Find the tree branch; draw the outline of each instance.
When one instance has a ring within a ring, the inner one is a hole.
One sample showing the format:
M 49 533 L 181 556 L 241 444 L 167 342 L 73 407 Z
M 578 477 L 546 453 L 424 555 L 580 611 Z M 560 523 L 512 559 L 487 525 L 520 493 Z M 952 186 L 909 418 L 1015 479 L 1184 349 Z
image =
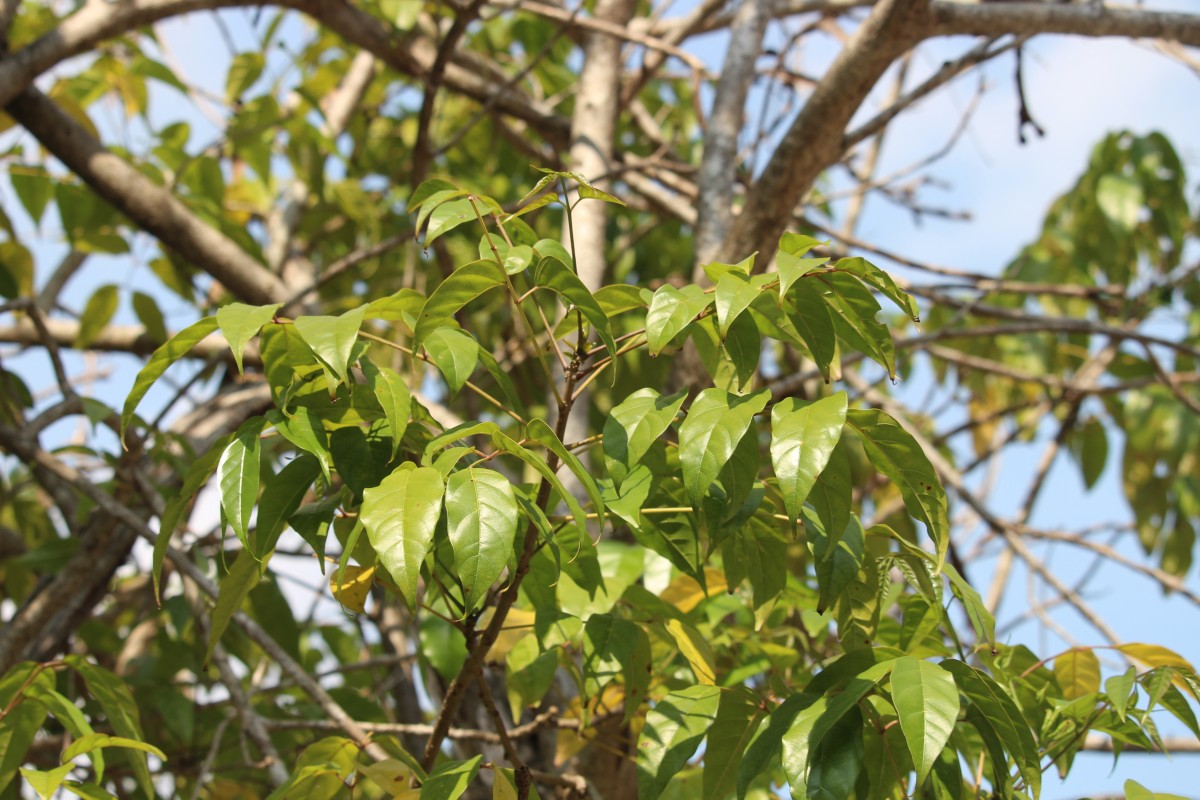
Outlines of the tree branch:
M 936 0 L 929 7 L 930 27 L 926 36 L 972 35 L 995 36 L 1006 34 L 1038 34 L 1049 33 L 1099 37 L 1157 38 L 1192 46 L 1200 46 L 1200 15 L 1171 12 L 1150 11 L 1138 8 L 1114 8 L 1095 3 L 1079 5 L 1057 3 L 1021 2 L 969 4 Z

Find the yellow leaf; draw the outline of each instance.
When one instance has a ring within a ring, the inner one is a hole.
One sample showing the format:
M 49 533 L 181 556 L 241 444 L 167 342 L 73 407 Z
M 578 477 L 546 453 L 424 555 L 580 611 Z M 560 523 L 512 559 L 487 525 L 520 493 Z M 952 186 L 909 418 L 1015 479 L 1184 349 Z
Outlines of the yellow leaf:
M 488 652 L 486 660 L 495 663 L 500 663 L 504 662 L 508 654 L 519 640 L 532 633 L 535 616 L 535 612 L 513 608 L 508 613 L 504 620 L 502 628 L 494 644 Z M 477 627 L 481 630 L 486 628 L 491 618 L 493 609 L 489 607 L 480 616 Z
M 707 595 L 696 580 L 688 575 L 680 574 L 674 579 L 660 595 L 661 599 L 677 607 L 684 613 L 688 613 L 702 601 L 708 597 L 726 590 L 727 585 L 723 572 L 710 568 L 705 568 L 705 578 L 708 588 Z
M 401 762 L 394 759 L 391 759 L 368 765 L 359 764 L 355 768 L 386 793 L 388 797 L 404 800 L 418 800 L 420 793 L 420 788 L 410 788 L 412 773 L 411 769 Z
M 672 619 L 667 622 L 666 627 L 682 653 L 689 663 L 699 682 L 706 685 L 715 685 L 715 670 L 713 653 L 708 643 L 696 629 L 677 620 Z
M 1185 659 L 1173 651 L 1158 645 L 1132 643 L 1119 646 L 1116 648 L 1129 657 L 1150 667 L 1171 667 L 1187 669 L 1195 673 L 1195 668 Z
M 365 608 L 365 603 L 374 579 L 375 566 L 366 567 L 347 565 L 345 569 L 344 581 L 339 588 L 337 584 L 338 570 L 333 570 L 330 575 L 330 587 L 335 598 L 346 608 L 359 613 L 363 612 Z
M 1067 699 L 1074 699 L 1099 691 L 1101 678 L 1099 660 L 1090 648 L 1074 648 L 1056 657 L 1054 663 L 1054 674 Z

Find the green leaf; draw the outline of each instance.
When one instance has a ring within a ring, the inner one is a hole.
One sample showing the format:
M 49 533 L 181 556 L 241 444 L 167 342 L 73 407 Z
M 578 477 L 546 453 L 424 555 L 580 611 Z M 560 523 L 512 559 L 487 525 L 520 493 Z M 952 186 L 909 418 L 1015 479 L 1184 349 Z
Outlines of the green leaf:
M 731 270 L 722 275 L 716 283 L 715 296 L 715 306 L 721 339 L 724 340 L 732 324 L 759 295 L 760 287 L 753 282 L 750 277 L 736 270 Z
M 664 284 L 654 294 L 647 312 L 645 326 L 649 355 L 656 356 L 704 310 L 712 301 L 712 297 L 695 284 L 688 284 L 680 290 L 669 284 Z
M 861 257 L 841 259 L 833 266 L 836 271 L 853 275 L 874 288 L 894 303 L 914 322 L 920 323 L 919 312 L 915 301 L 912 296 L 897 285 L 890 275 Z
M 46 207 L 54 195 L 54 184 L 52 179 L 43 167 L 19 165 L 14 164 L 8 168 L 8 176 L 14 190 L 35 226 L 39 226 Z
M 508 278 L 502 267 L 493 260 L 480 260 L 465 265 L 457 269 L 435 289 L 423 306 L 414 329 L 412 347 L 414 351 L 420 347 L 428 334 L 445 323 L 468 303 L 495 287 L 505 285 Z
M 445 500 L 449 537 L 454 553 L 456 568 L 464 590 L 465 612 L 472 612 L 485 598 L 488 590 L 503 571 L 511 554 L 516 534 L 519 512 L 510 481 L 499 473 L 488 469 L 468 468 L 452 474 L 447 481 Z
M 582 280 L 561 260 L 555 257 L 543 257 L 538 263 L 534 272 L 534 285 L 549 288 L 574 306 L 590 324 L 600 338 L 611 358 L 615 359 L 617 349 L 611 330 L 610 321 Z M 615 370 L 610 369 L 610 374 L 615 376 Z
M 1125 720 L 1128 707 L 1136 681 L 1137 675 L 1136 668 L 1130 666 L 1123 674 L 1110 677 L 1105 681 L 1104 687 L 1110 703 L 1121 722 Z M 1200 738 L 1200 732 L 1196 735 Z
M 469 199 L 458 199 L 443 203 L 437 206 L 428 217 L 429 223 L 426 229 L 423 244 L 427 250 L 438 238 L 464 223 L 477 220 L 476 212 Z
M 304 316 L 296 318 L 293 324 L 305 342 L 313 352 L 337 377 L 340 382 L 348 385 L 350 360 L 365 314 L 365 308 L 361 306 L 337 316 Z
M 567 491 L 553 470 L 550 469 L 547 463 L 502 432 L 497 430 L 492 433 L 493 442 L 497 448 L 519 458 L 534 469 L 558 493 L 572 515 L 578 531 L 581 536 L 587 537 L 587 514 L 572 494 Z
M 490 436 L 499 431 L 499 427 L 493 422 L 464 422 L 448 430 L 429 441 L 426 445 L 420 463 L 425 466 L 430 465 L 434 458 L 434 454 L 446 446 L 460 441 L 464 441 L 473 436 Z
M 155 350 L 146 364 L 139 373 L 123 405 L 120 433 L 122 440 L 129 423 L 138 405 L 155 381 L 177 360 L 188 353 L 195 344 L 217 329 L 216 317 L 206 317 L 189 326 L 178 333 L 167 342 Z
M 817 267 L 821 266 L 829 261 L 829 257 L 819 258 L 806 258 L 781 250 L 777 252 L 775 261 L 778 274 L 780 304 L 786 298 L 789 290 L 797 281 Z
M 890 378 L 895 379 L 895 353 L 891 334 L 887 326 L 875 317 L 881 308 L 870 292 L 856 278 L 849 275 L 836 273 L 823 273 L 817 279 L 827 290 L 823 296 L 838 334 L 854 348 L 884 366 Z
M 307 407 L 297 406 L 289 416 L 275 409 L 269 410 L 265 415 L 268 422 L 289 442 L 301 450 L 314 456 L 318 460 L 321 470 L 327 481 L 331 481 L 331 455 L 329 451 L 328 436 L 320 418 Z
M 36 681 L 24 689 L 25 698 L 34 700 L 44 705 L 62 726 L 78 739 L 94 733 L 92 727 L 79 707 L 72 701 L 55 690 L 48 688 Z M 91 758 L 93 770 L 97 781 L 103 780 L 105 761 L 102 752 L 95 752 Z M 0 742 L 4 741 L 0 736 Z
M 715 717 L 707 741 L 702 777 L 703 789 L 702 794 L 703 800 L 723 800 L 735 790 L 738 770 L 742 757 L 764 714 L 757 696 L 746 688 L 738 686 L 721 692 Z
M 213 443 L 207 452 L 191 462 L 180 489 L 169 499 L 159 520 L 159 527 L 152 554 L 152 575 L 156 602 L 161 606 L 160 581 L 162 565 L 175 530 L 196 493 L 206 484 L 216 470 L 227 446 L 235 434 L 229 434 Z
M 817 281 L 810 279 L 796 281 L 793 294 L 794 310 L 789 308 L 788 318 L 807 347 L 826 383 L 831 379 L 830 366 L 836 353 L 836 341 L 834 323 Z
M 1101 420 L 1092 416 L 1081 428 L 1074 432 L 1069 441 L 1071 451 L 1079 465 L 1085 487 L 1091 490 L 1096 485 L 1106 466 L 1108 455 L 1108 444 L 1105 426 Z
M 89 298 L 81 315 L 79 327 L 74 346 L 79 349 L 87 349 L 97 336 L 111 320 L 117 309 L 119 300 L 118 287 L 110 284 L 97 288 Z
M 657 800 L 673 776 L 687 764 L 711 727 L 717 711 L 721 689 L 714 686 L 693 686 L 669 694 L 658 702 L 647 714 L 637 748 L 638 800 Z
M 794 694 L 785 699 L 781 704 L 772 710 L 751 741 L 739 765 L 737 777 L 737 800 L 743 800 L 752 782 L 778 764 L 782 738 L 791 727 L 797 715 L 819 699 L 812 694 Z
M 273 550 L 289 519 L 299 508 L 303 499 L 315 481 L 321 470 L 319 461 L 314 456 L 303 455 L 284 466 L 279 473 L 268 479 L 262 494 L 254 533 L 251 539 L 251 551 L 257 558 L 262 559 Z
M 901 727 L 918 773 L 917 787 L 922 785 L 953 731 L 960 708 L 959 692 L 952 675 L 938 665 L 910 656 L 905 656 L 897 659 L 892 671 L 891 684 L 892 695 Z
M 24 699 L 18 701 L 18 692 L 28 692 L 35 684 L 44 692 L 54 692 L 54 672 L 32 662 L 20 662 L 0 677 L 0 708 L 9 709 L 0 727 L 0 791 L 4 791 L 20 767 L 26 760 L 25 756 L 47 716 L 47 709 L 45 705 L 27 694 Z
M 243 359 L 245 346 L 251 338 L 257 335 L 263 326 L 274 319 L 275 314 L 282 304 L 276 304 L 265 306 L 252 306 L 237 302 L 219 308 L 216 315 L 218 326 L 231 347 L 239 374 L 243 373 Z
M 444 488 L 440 474 L 432 468 L 412 466 L 410 461 L 386 477 L 379 486 L 365 490 L 360 514 L 370 540 L 384 568 L 396 583 L 411 609 L 415 609 L 417 587 L 422 563 L 432 547 L 434 533 L 441 511 Z
M 63 762 L 69 761 L 81 755 L 89 754 L 98 749 L 113 747 L 137 750 L 154 755 L 161 760 L 166 760 L 167 756 L 158 748 L 150 744 L 128 738 L 98 733 L 92 733 L 81 737 L 72 742 L 63 752 L 61 757 Z
M 860 521 L 852 515 L 848 517 L 846 525 L 836 537 L 830 535 L 827 529 L 805 513 L 805 532 L 815 559 L 814 571 L 817 579 L 819 595 L 817 609 L 821 612 L 831 607 L 854 581 L 864 563 L 865 549 L 865 537 Z
M 365 358 L 362 363 L 369 387 L 376 396 L 382 408 L 389 427 L 392 440 L 391 457 L 394 459 L 406 431 L 412 410 L 412 401 L 411 392 L 405 380 L 396 372 L 386 367 L 379 367 Z
M 807 799 L 812 800 L 846 800 L 852 795 L 863 767 L 865 751 L 863 738 L 864 726 L 861 712 L 857 707 L 853 707 L 831 727 L 829 731 L 816 747 L 810 759 L 811 768 L 807 778 Z
M 983 719 L 991 726 L 1003 748 L 1011 755 L 1032 795 L 1036 798 L 1040 792 L 1041 770 L 1040 753 L 1025 715 L 998 683 L 984 672 L 959 661 L 948 659 L 940 663 L 942 668 L 953 675 L 958 687 L 972 705 L 977 706 Z
M 977 590 L 965 580 L 953 565 L 946 563 L 941 567 L 949 582 L 952 593 L 962 604 L 980 641 L 988 643 L 994 653 L 996 649 L 995 620 Z
M 473 337 L 460 330 L 445 326 L 430 331 L 423 341 L 423 346 L 433 362 L 445 379 L 452 397 L 458 393 L 474 371 L 478 363 L 479 345 Z
M 587 494 L 595 512 L 603 519 L 605 512 L 605 506 L 599 489 L 592 475 L 579 459 L 561 442 L 553 429 L 543 420 L 535 418 L 526 426 L 526 436 L 543 445 L 558 457 L 577 478 Z
M 244 547 L 249 547 L 249 524 L 256 503 L 260 482 L 260 433 L 267 422 L 263 416 L 249 419 L 241 425 L 223 452 L 218 469 L 221 504 L 225 517 Z
M 509 652 L 505 660 L 507 694 L 513 719 L 520 719 L 523 709 L 540 704 L 546 693 L 553 684 L 558 667 L 558 657 L 555 651 L 541 652 L 537 636 L 525 636 L 520 639 Z
M 852 507 L 852 480 L 850 460 L 847 454 L 848 445 L 844 439 L 839 439 L 824 470 L 817 476 L 817 480 L 807 497 L 807 501 L 815 510 L 826 531 L 844 531 L 850 519 Z
M 128 686 L 115 675 L 77 655 L 71 655 L 64 659 L 85 681 L 89 693 L 99 703 L 110 726 L 118 736 L 137 741 L 145 740 L 139 718 L 138 706 Z M 147 797 L 155 797 L 153 785 L 145 753 L 137 750 L 127 754 L 139 787 Z
M 788 515 L 793 521 L 799 518 L 800 511 L 817 481 L 818 476 L 826 467 L 841 436 L 847 413 L 847 396 L 843 391 L 802 407 L 791 398 L 777 404 L 771 411 L 772 433 L 770 449 L 773 467 L 779 483 Z
M 240 609 L 245 599 L 260 581 L 265 573 L 270 554 L 259 561 L 250 550 L 243 549 L 238 554 L 228 573 L 220 583 L 217 600 L 211 616 L 210 631 L 204 660 L 206 664 L 211 660 L 212 653 L 235 613 Z
M 646 633 L 638 624 L 607 614 L 593 614 L 585 623 L 583 636 L 582 663 L 585 697 L 594 699 L 611 680 L 620 675 L 624 677 L 625 693 L 624 719 L 627 724 L 635 715 L 646 698 L 652 671 L 651 643 Z
M 732 456 L 736 447 L 753 423 L 754 415 L 763 410 L 770 398 L 770 392 L 764 389 L 750 395 L 739 397 L 711 387 L 702 391 L 692 405 L 679 429 L 679 455 L 683 473 L 684 485 L 693 506 L 698 508 L 704 495 L 716 479 L 723 466 Z
M 889 660 L 876 664 L 849 680 L 838 695 L 821 697 L 800 711 L 781 740 L 783 767 L 794 797 L 807 797 L 808 777 L 814 756 L 820 752 L 819 748 L 825 738 L 851 709 L 855 708 L 860 700 L 892 669 L 894 661 Z
M 49 771 L 42 771 L 20 767 L 21 774 L 42 800 L 49 800 L 56 794 L 69 773 L 74 769 L 74 764 L 67 763 Z
M 441 763 L 431 772 L 421 788 L 420 800 L 457 800 L 467 789 L 478 773 L 482 759 L 481 755 L 465 761 L 446 760 Z
M 231 61 L 226 80 L 226 102 L 230 105 L 240 103 L 242 96 L 261 76 L 265 66 L 265 58 L 262 52 L 255 50 L 251 50 L 236 54 Z
M 157 344 L 165 342 L 169 337 L 162 313 L 153 297 L 140 291 L 134 291 L 132 295 L 132 303 L 136 316 L 145 328 L 145 334 L 149 339 Z
M 930 461 L 912 435 L 887 413 L 876 409 L 852 409 L 847 412 L 847 423 L 859 433 L 868 457 L 875 468 L 889 478 L 900 492 L 910 514 L 925 524 L 929 535 L 936 545 L 938 556 L 937 568 L 940 572 L 945 560 L 949 539 L 949 527 L 946 495 Z
M 649 387 L 636 390 L 610 411 L 603 428 L 603 449 L 609 473 L 619 486 L 656 441 L 668 428 L 687 398 L 686 389 L 666 397 Z

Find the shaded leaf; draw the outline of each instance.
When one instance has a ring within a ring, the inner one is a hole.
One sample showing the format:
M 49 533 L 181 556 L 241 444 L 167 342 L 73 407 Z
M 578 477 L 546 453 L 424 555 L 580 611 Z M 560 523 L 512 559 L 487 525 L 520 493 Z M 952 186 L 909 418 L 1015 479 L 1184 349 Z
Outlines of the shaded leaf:
M 711 726 L 716 714 L 721 690 L 714 686 L 693 686 L 667 695 L 648 712 L 638 743 L 637 771 L 638 777 L 638 800 L 657 800 L 673 776 L 683 768 L 694 754 Z

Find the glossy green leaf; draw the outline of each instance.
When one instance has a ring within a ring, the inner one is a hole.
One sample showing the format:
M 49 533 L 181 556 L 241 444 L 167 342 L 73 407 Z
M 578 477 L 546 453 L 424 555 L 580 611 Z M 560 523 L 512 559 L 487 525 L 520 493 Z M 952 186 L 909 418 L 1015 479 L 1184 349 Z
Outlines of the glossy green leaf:
M 452 397 L 458 393 L 474 371 L 478 363 L 479 346 L 474 338 L 460 330 L 446 326 L 433 329 L 423 340 L 423 345 L 430 358 L 446 380 Z
M 723 341 L 733 323 L 759 295 L 760 289 L 748 276 L 732 269 L 720 277 L 716 284 L 715 293 L 715 308 L 721 337 Z
M 316 458 L 327 481 L 331 480 L 331 470 L 332 458 L 329 448 L 328 435 L 319 417 L 307 407 L 297 406 L 288 416 L 273 408 L 265 414 L 268 422 L 289 442 L 304 452 L 311 454 Z
M 859 433 L 868 457 L 875 468 L 888 477 L 899 490 L 910 514 L 925 524 L 927 531 L 937 548 L 939 571 L 944 563 L 949 540 L 949 525 L 946 494 L 930 461 L 912 435 L 887 413 L 876 409 L 852 409 L 847 412 L 847 424 Z
M 723 800 L 735 790 L 738 771 L 743 755 L 765 713 L 757 696 L 745 687 L 732 687 L 720 694 L 716 713 L 706 746 L 703 773 L 703 800 Z
M 420 796 L 421 800 L 456 800 L 463 795 L 478 773 L 482 760 L 482 756 L 476 756 L 471 759 L 463 761 L 447 760 L 437 765 L 422 785 Z
M 228 342 L 232 351 L 240 375 L 243 371 L 244 349 L 249 340 L 258 334 L 262 327 L 273 319 L 281 304 L 262 306 L 252 306 L 237 302 L 218 308 L 216 319 L 221 332 Z
M 221 505 L 226 519 L 245 548 L 249 546 L 249 533 L 250 521 L 257 499 L 260 482 L 261 459 L 260 434 L 267 421 L 261 416 L 246 421 L 239 428 L 223 452 L 218 468 L 218 478 L 221 495 Z
M 975 631 L 980 640 L 989 644 L 992 650 L 996 651 L 995 619 L 976 589 L 967 582 L 951 564 L 944 563 L 942 569 L 949 582 L 952 593 L 962 604 Z
M 497 471 L 480 468 L 468 468 L 451 474 L 446 484 L 445 503 L 449 537 L 454 553 L 456 569 L 463 587 L 466 613 L 472 611 L 485 599 L 488 590 L 503 571 L 512 552 L 519 512 L 510 481 Z
M 788 318 L 806 346 L 826 382 L 831 379 L 830 366 L 837 352 L 837 345 L 833 320 L 818 282 L 812 279 L 801 279 L 795 283 L 791 296 L 793 303 L 788 312 Z
M 619 486 L 660 436 L 667 430 L 687 398 L 687 391 L 681 391 L 665 397 L 651 387 L 636 390 L 610 411 L 603 428 L 603 450 L 610 474 Z
M 609 319 L 586 286 L 572 270 L 560 259 L 552 257 L 543 257 L 538 263 L 534 272 L 534 285 L 549 288 L 567 301 L 582 314 L 595 331 L 611 357 L 615 359 L 616 346 L 611 330 Z M 609 368 L 609 374 L 615 376 L 615 370 Z
M 410 462 L 384 479 L 380 486 L 366 489 L 360 514 L 370 540 L 384 568 L 396 583 L 410 608 L 415 608 L 417 587 L 422 563 L 432 547 L 435 527 L 441 512 L 444 487 L 440 473 L 431 468 L 412 466 Z
M 365 314 L 365 308 L 361 306 L 337 316 L 308 316 L 298 317 L 293 324 L 305 342 L 322 362 L 326 366 L 336 375 L 339 381 L 346 384 L 350 383 L 349 376 L 350 360 Z
M 878 291 L 894 303 L 914 322 L 920 322 L 918 309 L 914 298 L 896 284 L 893 278 L 885 272 L 861 257 L 840 259 L 834 266 L 835 271 L 851 274 Z
M 493 260 L 480 260 L 459 267 L 434 290 L 421 310 L 414 331 L 412 345 L 414 351 L 420 347 L 428 334 L 445 323 L 468 303 L 494 288 L 506 284 L 507 277 L 502 267 Z
M 447 430 L 429 441 L 426 445 L 421 461 L 422 466 L 427 466 L 431 464 L 439 450 L 456 442 L 465 441 L 474 436 L 491 436 L 501 429 L 493 422 L 472 422 L 463 423 Z
M 476 210 L 469 199 L 457 199 L 440 204 L 429 215 L 423 243 L 425 248 L 429 248 L 438 238 L 459 226 L 465 223 L 477 220 Z
M 289 519 L 299 509 L 303 499 L 320 473 L 320 464 L 316 458 L 306 454 L 291 461 L 266 481 L 259 506 L 255 529 L 250 540 L 251 552 L 260 560 L 273 550 Z
M 592 475 L 575 454 L 566 448 L 552 428 L 543 420 L 534 418 L 526 427 L 526 436 L 544 446 L 558 458 L 572 473 L 580 483 L 592 504 L 594 512 L 603 518 L 605 511 L 604 503 L 599 489 Z
M 847 440 L 841 439 L 832 451 L 828 462 L 817 478 L 807 497 L 807 501 L 815 510 L 826 531 L 844 531 L 850 519 L 853 499 L 853 485 Z
M 846 417 L 847 397 L 843 391 L 808 405 L 801 406 L 791 398 L 776 404 L 771 413 L 772 429 L 770 449 L 773 467 L 779 483 L 789 517 L 793 520 L 798 519 L 802 508 L 820 473 L 825 469 L 840 438 Z
M 118 287 L 110 284 L 99 287 L 90 295 L 80 316 L 78 332 L 73 346 L 79 349 L 87 349 L 97 336 L 110 322 L 117 309 L 119 301 Z
M 813 694 L 794 694 L 787 698 L 770 712 L 769 716 L 761 723 L 746 749 L 738 768 L 736 789 L 738 800 L 744 800 L 752 782 L 779 764 L 779 758 L 783 737 L 791 727 L 797 715 L 819 699 Z
M 669 694 L 658 702 L 647 714 L 637 748 L 638 800 L 657 800 L 669 782 L 690 760 L 711 727 L 717 711 L 721 689 L 714 686 L 693 686 Z
M 892 669 L 894 662 L 889 660 L 875 664 L 846 682 L 839 693 L 833 696 L 823 696 L 799 711 L 781 741 L 783 767 L 794 797 L 807 797 L 807 782 L 813 755 L 819 752 L 820 745 L 829 733 Z
M 678 289 L 669 284 L 664 284 L 654 294 L 647 312 L 645 327 L 649 354 L 655 357 L 704 310 L 711 304 L 712 298 L 696 285 L 690 284 Z
M 1039 751 L 1028 722 L 1023 712 L 998 683 L 984 672 L 960 661 L 947 659 L 939 665 L 952 675 L 959 689 L 969 702 L 977 707 L 1003 747 L 1011 756 L 1034 797 L 1039 796 L 1042 771 Z
M 1063 691 L 1063 696 L 1070 701 L 1099 691 L 1101 680 L 1099 659 L 1090 648 L 1072 648 L 1054 658 L 1054 675 Z
M 863 767 L 864 755 L 864 726 L 862 714 L 857 707 L 853 707 L 840 719 L 836 721 L 814 750 L 810 758 L 811 767 L 807 779 L 806 795 L 809 800 L 847 800 L 853 793 Z
M 411 392 L 406 381 L 396 372 L 386 367 L 380 367 L 364 358 L 363 363 L 368 385 L 379 401 L 388 424 L 392 442 L 391 455 L 393 459 L 398 451 L 412 413 L 412 401 Z
M 493 442 L 498 449 L 515 456 L 533 468 L 559 495 L 568 508 L 575 522 L 578 532 L 586 538 L 587 526 L 587 514 L 571 493 L 567 491 L 556 474 L 545 461 L 502 432 L 496 430 L 492 435 Z
M 869 290 L 864 287 L 856 278 L 849 275 L 834 273 L 825 273 L 816 278 L 825 288 L 823 296 L 837 332 L 851 347 L 868 356 L 884 367 L 892 379 L 896 378 L 894 346 L 890 330 L 875 317 L 881 309 Z
M 700 501 L 753 423 L 754 415 L 762 411 L 770 398 L 769 390 L 761 390 L 750 395 L 739 397 L 717 389 L 706 389 L 697 396 L 679 430 L 679 450 L 685 488 L 693 507 L 699 507 Z
M 799 280 L 814 269 L 827 263 L 830 259 L 826 257 L 821 258 L 813 257 L 807 258 L 792 254 L 781 249 L 776 255 L 775 260 L 779 283 L 779 294 L 780 304 L 786 298 L 791 287 Z
M 823 611 L 831 607 L 855 580 L 864 562 L 865 554 L 865 538 L 862 526 L 858 519 L 851 515 L 842 531 L 836 536 L 832 536 L 819 520 L 814 519 L 805 511 L 805 532 L 816 562 L 814 566 L 818 587 L 818 611 Z
M 896 660 L 891 675 L 891 690 L 900 725 L 918 773 L 918 786 L 922 785 L 953 731 L 960 708 L 959 692 L 952 675 L 938 665 L 910 656 L 905 656 Z
M 1137 673 L 1135 667 L 1129 667 L 1123 674 L 1112 676 L 1105 680 L 1104 687 L 1110 704 L 1120 720 L 1125 720 L 1128 707 L 1136 683 Z

